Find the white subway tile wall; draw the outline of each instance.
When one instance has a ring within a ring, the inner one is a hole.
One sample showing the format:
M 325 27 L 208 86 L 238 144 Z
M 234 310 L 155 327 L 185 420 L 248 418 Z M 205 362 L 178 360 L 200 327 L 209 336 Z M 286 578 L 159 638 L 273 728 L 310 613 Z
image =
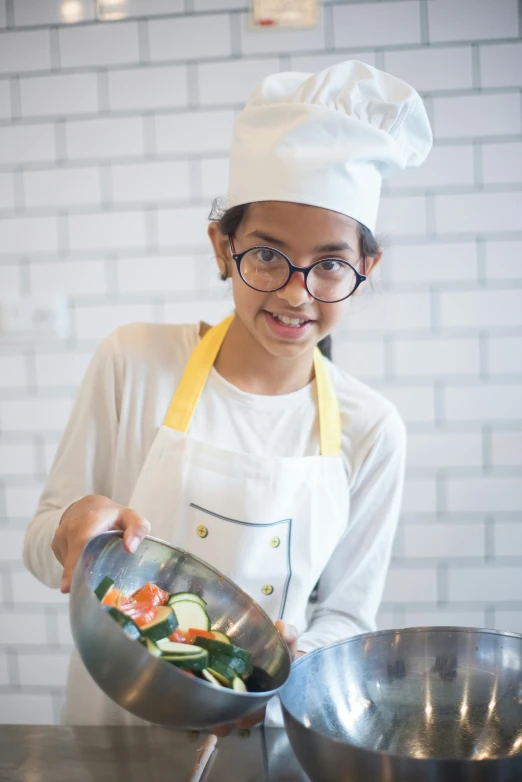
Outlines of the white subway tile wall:
M 53 722 L 59 719 L 71 640 L 66 597 L 39 584 L 21 564 L 22 543 L 81 379 L 98 341 L 117 326 L 131 321 L 190 322 L 202 317 L 213 323 L 231 311 L 230 289 L 219 282 L 205 230 L 212 197 L 225 194 L 227 157 L 235 114 L 261 76 L 280 70 L 315 71 L 349 58 L 361 59 L 409 81 L 421 92 L 434 125 L 435 147 L 428 164 L 385 185 L 378 232 L 385 249 L 377 282 L 354 302 L 334 341 L 335 362 L 385 394 L 401 410 L 410 434 L 403 510 L 379 618 L 380 627 L 431 624 L 487 625 L 522 632 L 522 49 L 518 0 L 364 0 L 325 0 L 317 29 L 299 31 L 251 30 L 247 19 L 248 0 L 128 0 L 128 19 L 101 23 L 90 0 L 0 0 L 0 302 L 65 297 L 72 317 L 66 339 L 0 339 L 0 722 Z

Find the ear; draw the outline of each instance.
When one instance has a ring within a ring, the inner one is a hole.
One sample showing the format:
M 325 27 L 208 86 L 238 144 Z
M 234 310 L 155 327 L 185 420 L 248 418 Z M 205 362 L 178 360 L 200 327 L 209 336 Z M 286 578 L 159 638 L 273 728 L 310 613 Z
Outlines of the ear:
M 366 258 L 366 276 L 369 277 L 381 259 L 383 254 L 383 250 L 379 250 L 379 251 L 375 256 L 371 256 Z
M 210 222 L 207 233 L 212 244 L 217 263 L 220 273 L 225 280 L 230 276 L 228 265 L 229 261 L 229 251 L 228 238 L 221 233 L 217 222 Z

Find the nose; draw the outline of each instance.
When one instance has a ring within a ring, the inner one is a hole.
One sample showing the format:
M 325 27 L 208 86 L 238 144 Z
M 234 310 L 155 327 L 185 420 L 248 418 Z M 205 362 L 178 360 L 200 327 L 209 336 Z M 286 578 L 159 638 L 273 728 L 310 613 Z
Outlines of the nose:
M 287 301 L 289 305 L 295 308 L 302 304 L 310 302 L 313 299 L 308 292 L 305 286 L 305 281 L 304 274 L 298 272 L 294 272 L 289 281 L 284 287 L 277 292 L 278 297 Z

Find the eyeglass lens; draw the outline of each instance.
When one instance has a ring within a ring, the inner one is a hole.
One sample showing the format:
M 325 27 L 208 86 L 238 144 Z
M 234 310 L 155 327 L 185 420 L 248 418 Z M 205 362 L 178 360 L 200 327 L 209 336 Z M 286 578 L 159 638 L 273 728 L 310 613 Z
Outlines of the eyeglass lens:
M 240 273 L 245 282 L 253 288 L 260 291 L 267 292 L 274 291 L 284 287 L 290 276 L 290 268 L 285 257 L 276 251 L 269 248 L 254 248 L 246 253 L 241 260 L 240 267 Z M 313 266 L 307 277 L 307 287 L 310 294 L 320 300 L 327 302 L 334 302 L 347 297 L 352 293 L 357 284 L 357 277 L 350 265 L 339 260 L 333 259 L 327 259 Z

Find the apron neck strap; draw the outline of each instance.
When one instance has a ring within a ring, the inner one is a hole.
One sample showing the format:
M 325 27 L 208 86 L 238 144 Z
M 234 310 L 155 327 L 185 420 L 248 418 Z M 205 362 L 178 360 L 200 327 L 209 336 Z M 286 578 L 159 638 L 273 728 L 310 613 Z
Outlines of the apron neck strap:
M 184 433 L 188 431 L 195 409 L 228 330 L 235 316 L 231 315 L 216 326 L 209 329 L 200 341 L 191 355 L 179 384 L 172 399 L 164 421 L 165 426 Z M 341 427 L 339 407 L 336 393 L 323 357 L 317 347 L 314 352 L 314 366 L 317 390 L 320 436 L 320 449 L 323 456 L 340 456 L 341 440 Z

